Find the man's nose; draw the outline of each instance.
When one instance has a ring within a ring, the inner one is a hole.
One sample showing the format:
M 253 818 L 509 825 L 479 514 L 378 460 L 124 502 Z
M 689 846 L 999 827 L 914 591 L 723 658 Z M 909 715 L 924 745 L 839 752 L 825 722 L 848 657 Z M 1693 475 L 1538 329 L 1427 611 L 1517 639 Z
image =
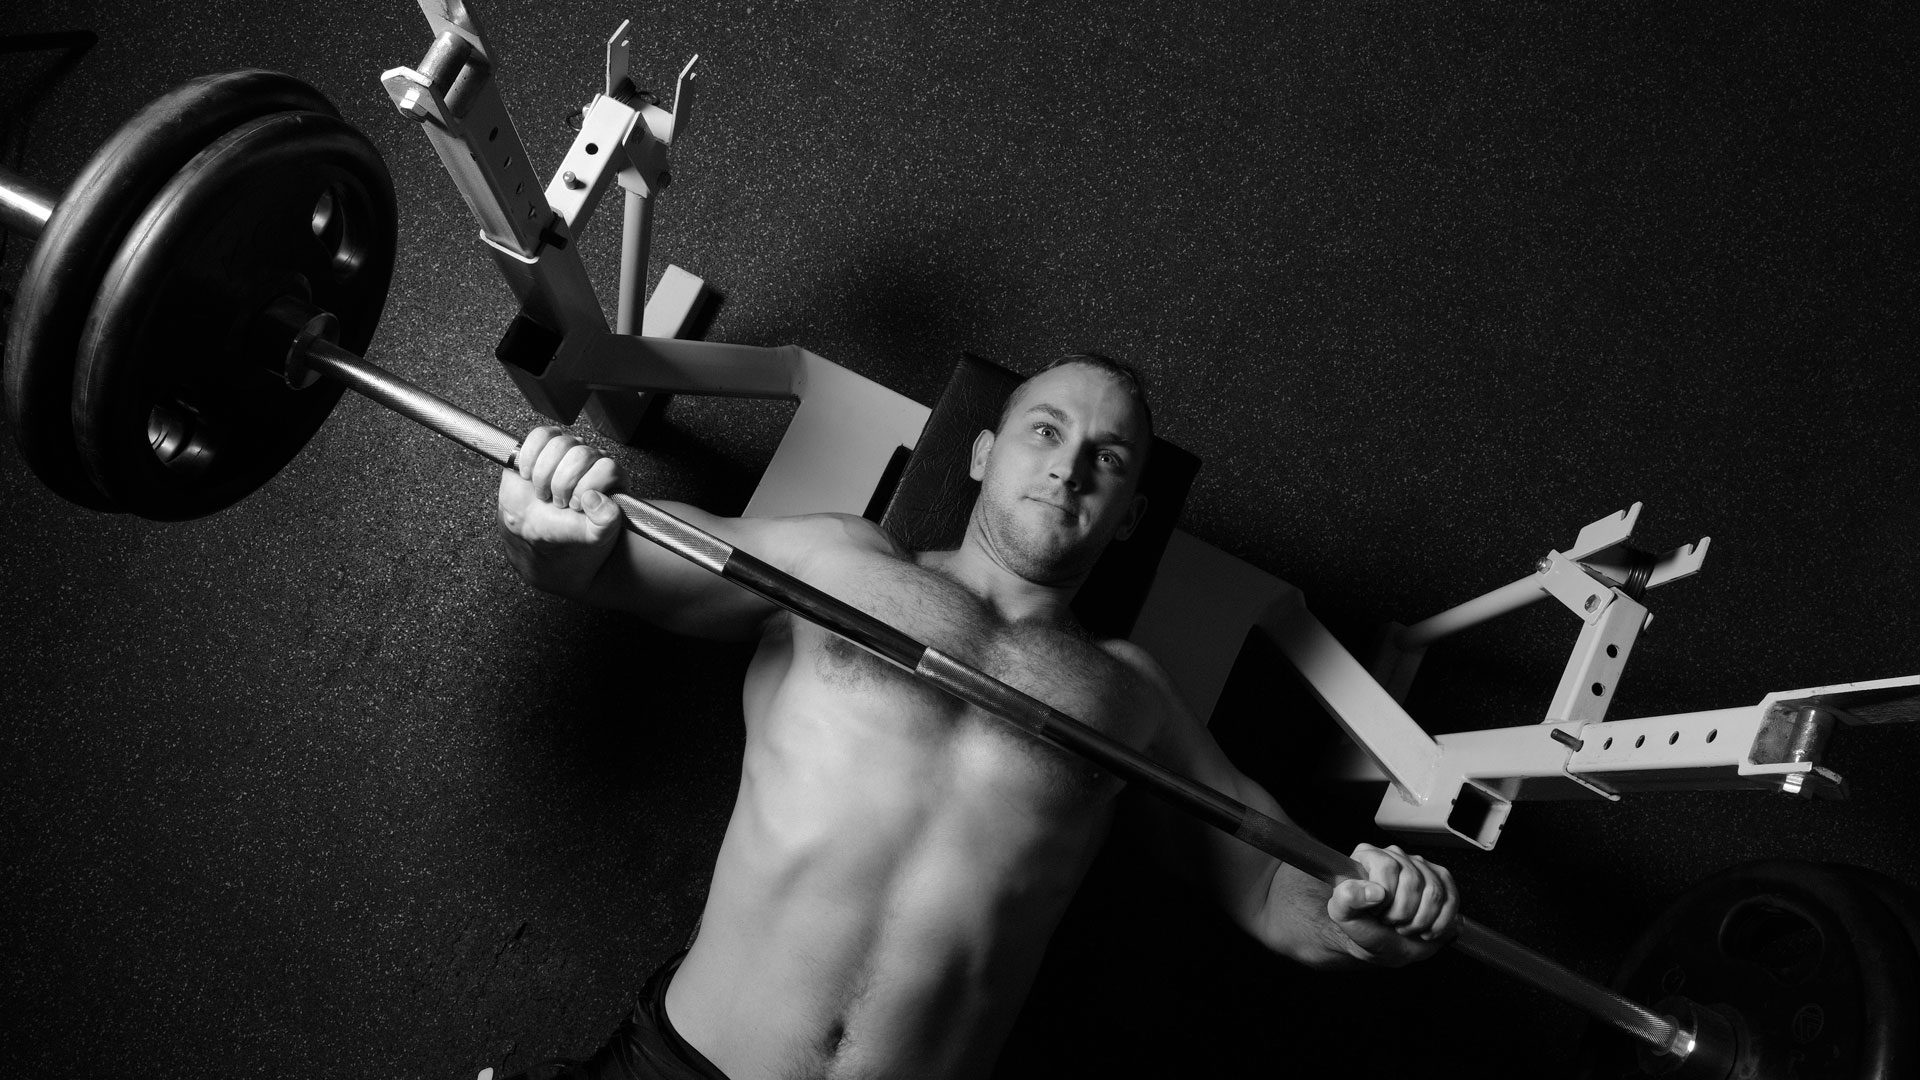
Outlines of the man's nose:
M 1067 447 L 1050 462 L 1049 476 L 1068 489 L 1078 491 L 1083 487 L 1088 473 L 1082 454 Z

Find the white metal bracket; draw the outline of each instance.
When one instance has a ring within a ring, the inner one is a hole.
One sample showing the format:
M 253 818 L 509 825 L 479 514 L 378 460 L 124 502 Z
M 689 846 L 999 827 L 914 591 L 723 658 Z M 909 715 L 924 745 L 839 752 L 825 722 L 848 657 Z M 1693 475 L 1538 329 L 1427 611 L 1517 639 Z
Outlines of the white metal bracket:
M 495 61 L 475 8 L 466 0 L 418 0 L 435 38 L 418 69 L 397 66 L 380 78 L 399 111 L 419 121 L 481 227 L 481 236 L 522 308 L 508 339 L 515 347 L 501 355 L 507 371 L 531 406 L 547 416 L 568 424 L 586 407 L 603 432 L 623 438 L 645 406 L 634 394 L 592 393 L 577 370 L 590 344 L 606 333 L 607 323 L 575 242 L 615 179 L 628 193 L 624 229 L 620 302 L 623 331 L 639 321 L 651 226 L 651 196 L 668 182 L 666 146 L 684 129 L 691 112 L 695 57 L 679 73 L 672 113 L 653 104 L 632 86 L 630 22 L 623 22 L 608 43 L 605 89 L 583 113 L 581 130 L 549 182 L 539 182 L 497 86 Z
M 1589 625 L 1597 621 L 1612 602 L 1616 590 L 1597 579 L 1569 557 L 1558 552 L 1551 552 L 1541 561 L 1542 567 L 1536 574 L 1536 583 L 1541 590 L 1559 601 L 1570 611 Z
M 1657 587 L 1699 571 L 1702 567 L 1710 544 L 1710 536 L 1657 555 L 1636 551 L 1630 544 L 1643 504 L 1636 502 L 1616 515 L 1591 524 L 1584 529 L 1567 555 L 1597 577 L 1633 592 Z
M 1600 719 L 1636 635 L 1651 625 L 1652 616 L 1639 601 L 1645 590 L 1697 572 L 1704 563 L 1710 537 L 1656 556 L 1637 551 L 1630 544 L 1643 504 L 1637 501 L 1628 508 L 1586 525 L 1566 551 L 1551 551 L 1537 562 L 1535 573 L 1409 626 L 1392 625 L 1380 638 L 1369 669 L 1397 700 L 1405 701 L 1428 646 L 1442 638 L 1552 596 L 1583 621 L 1583 631 L 1571 655 L 1554 703 L 1544 718 L 1547 722 Z

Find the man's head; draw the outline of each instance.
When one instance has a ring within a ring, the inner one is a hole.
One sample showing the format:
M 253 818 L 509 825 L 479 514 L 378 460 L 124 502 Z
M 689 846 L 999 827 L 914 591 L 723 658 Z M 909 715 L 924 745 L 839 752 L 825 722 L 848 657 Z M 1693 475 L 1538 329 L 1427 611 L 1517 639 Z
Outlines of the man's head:
M 1074 584 L 1088 572 L 1111 540 L 1126 538 L 1138 524 L 1146 505 L 1137 488 L 1151 442 L 1151 416 L 1139 376 L 1129 366 L 1092 353 L 1063 357 L 1017 387 L 1004 407 L 996 431 L 982 431 L 975 441 L 969 474 L 982 484 L 969 526 L 997 562 L 1021 577 L 1039 584 Z

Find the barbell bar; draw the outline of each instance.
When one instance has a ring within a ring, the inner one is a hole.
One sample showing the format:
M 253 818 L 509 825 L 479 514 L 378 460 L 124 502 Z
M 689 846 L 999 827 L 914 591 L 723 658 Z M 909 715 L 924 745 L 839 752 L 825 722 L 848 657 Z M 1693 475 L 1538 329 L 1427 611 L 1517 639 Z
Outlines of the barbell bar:
M 342 389 L 351 389 L 508 470 L 523 439 L 362 358 L 390 278 L 395 238 L 391 183 L 375 150 L 330 108 L 316 109 L 268 73 L 246 72 L 187 84 L 222 101 L 263 80 L 281 94 L 259 109 L 237 108 L 231 130 L 190 132 L 204 143 L 141 208 L 117 210 L 131 225 L 98 241 L 118 247 L 112 253 L 81 252 L 84 274 L 30 258 L 20 308 L 51 292 L 73 305 L 76 288 L 98 280 L 76 357 L 48 356 L 44 342 L 17 353 L 18 325 L 9 328 L 8 389 L 13 391 L 21 365 L 73 373 L 71 412 L 79 455 L 108 506 L 162 519 L 206 514 L 242 497 L 285 463 L 247 470 L 206 496 L 193 487 L 248 447 L 223 426 L 250 422 L 231 409 L 257 399 L 273 401 L 300 420 L 287 459 L 309 438 Z M 1177 809 L 1329 884 L 1366 875 L 1357 863 L 1304 831 L 1156 763 L 1144 754 L 638 497 L 615 493 L 627 530 L 848 640 L 934 687 L 1144 789 Z M 1736 1049 L 1715 1039 L 1724 1024 L 1686 1023 L 1653 1011 L 1468 918 L 1461 919 L 1452 947 L 1574 1006 L 1633 1038 L 1673 1069 L 1732 1061 Z M 40 186 L 0 169 L 0 217 L 11 231 L 42 239 L 72 220 L 96 221 L 101 208 L 74 203 L 93 198 L 113 172 L 96 158 L 82 174 L 93 182 L 54 201 Z M 166 305 L 178 302 L 200 323 L 197 339 L 168 340 Z M 350 302 L 346 317 L 314 301 L 344 288 Z M 179 473 L 178 491 L 144 492 L 141 485 Z M 214 297 L 195 303 L 181 291 L 210 280 Z M 144 145 L 142 133 L 123 130 L 105 146 Z M 37 371 L 41 399 L 8 406 L 44 405 L 47 371 Z M 225 264 L 236 259 L 249 280 L 235 283 Z M 246 384 L 244 394 L 226 394 L 222 379 Z M 128 125 L 152 121 L 151 105 Z M 251 200 L 230 197 L 248 191 L 271 193 Z
M 37 239 L 45 228 L 58 201 L 57 195 L 0 166 L 0 226 L 11 232 Z
M 1356 862 L 1298 828 L 1167 768 L 1121 742 L 740 549 L 643 499 L 616 492 L 613 496 L 630 531 L 771 602 L 850 641 L 946 693 L 1143 788 L 1182 811 L 1329 884 L 1366 874 Z M 323 312 L 295 332 L 288 353 L 289 368 L 298 379 L 302 369 L 318 372 L 449 439 L 504 469 L 513 469 L 522 439 L 325 340 Z M 1556 962 L 1472 920 L 1463 918 L 1453 946 L 1477 959 L 1559 997 L 1662 1053 L 1684 1057 L 1694 1052 L 1697 1033 L 1568 970 Z

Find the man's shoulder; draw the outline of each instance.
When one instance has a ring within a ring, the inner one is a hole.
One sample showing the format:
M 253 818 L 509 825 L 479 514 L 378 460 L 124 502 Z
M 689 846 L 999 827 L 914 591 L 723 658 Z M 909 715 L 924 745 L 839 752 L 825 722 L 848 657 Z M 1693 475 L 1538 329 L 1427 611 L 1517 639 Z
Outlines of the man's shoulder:
M 1157 682 L 1165 678 L 1164 670 L 1146 649 L 1127 639 L 1116 638 L 1112 639 L 1095 639 L 1093 643 L 1102 651 L 1130 672 Z
M 1126 672 L 1132 691 L 1138 696 L 1137 705 L 1154 718 L 1154 740 L 1159 741 L 1174 733 L 1188 734 L 1205 726 L 1193 716 L 1168 672 L 1146 649 L 1127 639 L 1111 639 L 1098 642 L 1098 647 Z
M 758 520 L 753 524 L 752 531 L 759 532 L 770 551 L 778 554 L 782 563 L 794 564 L 839 555 L 880 555 L 900 559 L 909 556 L 886 530 L 872 521 L 850 514 L 825 513 Z M 741 519 L 745 523 L 754 519 Z

